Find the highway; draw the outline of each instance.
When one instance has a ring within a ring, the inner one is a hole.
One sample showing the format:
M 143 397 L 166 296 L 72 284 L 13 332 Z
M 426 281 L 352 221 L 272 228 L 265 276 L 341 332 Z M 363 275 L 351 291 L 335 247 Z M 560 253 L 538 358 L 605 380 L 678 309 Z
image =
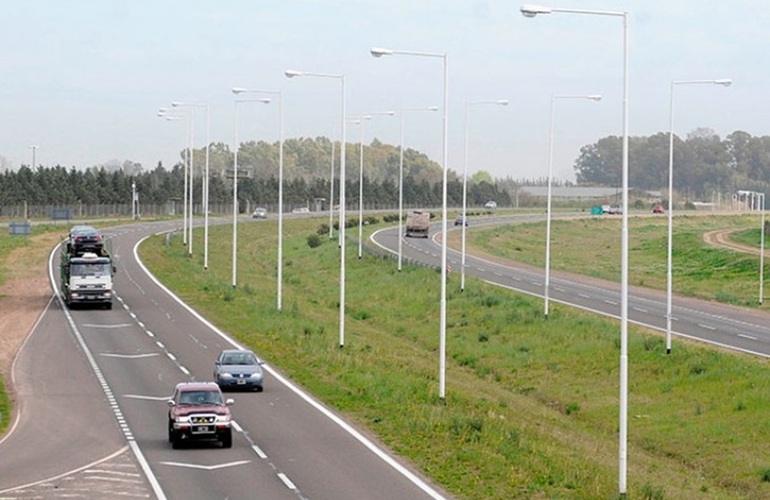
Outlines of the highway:
M 64 496 L 99 498 L 302 499 L 394 499 L 447 498 L 446 494 L 362 432 L 267 365 L 264 393 L 226 393 L 236 401 L 232 408 L 235 432 L 232 449 L 222 449 L 218 443 L 198 443 L 173 451 L 167 436 L 167 400 L 177 382 L 193 380 L 212 380 L 213 361 L 220 350 L 238 345 L 154 280 L 138 260 L 136 247 L 145 236 L 177 228 L 179 221 L 120 226 L 107 231 L 116 260 L 116 301 L 113 310 L 81 309 L 69 311 L 55 296 L 23 346 L 13 366 L 13 382 L 18 391 L 20 416 L 0 443 L 0 499 Z M 52 288 L 56 290 L 58 252 L 54 251 L 49 262 Z
M 764 312 L 673 295 L 672 301 L 672 332 L 674 336 L 672 356 L 676 349 L 676 337 L 688 338 L 759 356 L 770 357 L 770 316 Z M 620 320 L 620 284 L 551 270 L 549 300 L 576 307 Z M 501 259 L 485 259 L 466 253 L 465 275 L 477 277 L 487 282 L 538 297 L 543 297 L 545 273 L 543 269 L 537 269 Z M 666 333 L 666 292 L 634 287 L 629 287 L 628 322 Z M 431 239 L 404 238 L 402 258 L 438 267 L 441 261 L 440 222 L 431 224 Z M 398 228 L 385 228 L 373 234 L 370 240 L 382 249 L 397 254 L 398 242 Z M 542 213 L 537 215 L 501 216 L 473 219 L 473 228 L 515 222 L 529 222 L 543 218 Z M 461 268 L 461 252 L 450 246 L 447 252 L 447 261 L 453 275 L 459 275 Z M 461 230 L 450 225 L 449 231 Z
M 227 393 L 236 401 L 232 409 L 236 425 L 232 450 L 203 442 L 173 451 L 167 439 L 166 401 L 177 381 L 210 380 L 214 359 L 220 350 L 238 345 L 155 281 L 137 259 L 136 245 L 148 235 L 176 229 L 178 221 L 118 226 L 108 231 L 118 268 L 116 279 L 117 303 L 112 311 L 91 309 L 67 310 L 54 295 L 18 355 L 12 370 L 21 415 L 0 442 L 0 499 L 22 499 L 73 496 L 84 498 L 182 498 L 359 499 L 446 498 L 450 497 L 373 440 L 267 365 L 264 393 Z M 766 313 L 684 298 L 674 297 L 674 331 L 677 335 L 761 356 L 770 356 L 770 329 Z M 619 316 L 620 285 L 552 271 L 550 300 L 615 318 Z M 542 298 L 544 271 L 506 262 L 466 255 L 466 273 L 497 285 Z M 632 287 L 629 294 L 629 321 L 653 329 L 665 331 L 665 293 Z M 435 265 L 440 263 L 440 240 L 405 238 L 404 259 Z M 371 241 L 393 253 L 398 247 L 398 228 L 386 228 L 373 234 Z M 460 272 L 460 252 L 451 248 L 448 257 L 455 276 Z M 56 250 L 49 263 L 52 287 L 56 289 Z M 483 224 L 510 223 L 510 217 L 489 217 Z M 512 220 L 534 220 L 543 215 L 528 215 Z M 439 223 L 431 228 L 435 236 Z

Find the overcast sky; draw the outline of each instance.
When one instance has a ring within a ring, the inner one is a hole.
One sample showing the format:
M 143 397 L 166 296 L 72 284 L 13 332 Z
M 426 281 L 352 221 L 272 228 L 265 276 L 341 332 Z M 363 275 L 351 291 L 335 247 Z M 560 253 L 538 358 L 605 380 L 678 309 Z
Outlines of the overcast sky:
M 284 137 L 340 137 L 340 81 L 326 78 L 285 78 L 285 69 L 345 75 L 347 115 L 443 104 L 442 58 L 402 56 L 372 58 L 371 47 L 447 54 L 449 73 L 449 168 L 461 173 L 464 165 L 465 112 L 468 101 L 509 99 L 509 106 L 471 106 L 468 134 L 468 173 L 484 169 L 496 177 L 539 178 L 546 177 L 551 95 L 602 94 L 603 101 L 557 100 L 554 127 L 554 176 L 573 181 L 573 163 L 581 147 L 608 135 L 622 135 L 622 18 L 558 13 L 525 19 L 518 11 L 523 3 L 503 0 L 273 0 L 232 1 L 172 0 L 4 0 L 0 7 L 0 154 L 14 167 L 32 162 L 32 145 L 36 145 L 36 164 L 88 167 L 114 160 L 140 162 L 145 169 L 173 165 L 186 142 L 186 122 L 159 119 L 156 110 L 175 100 L 210 106 L 210 140 L 234 144 L 234 86 L 281 90 L 284 96 Z M 565 0 L 546 6 L 629 12 L 630 135 L 668 132 L 671 80 L 732 78 L 732 87 L 701 85 L 676 86 L 675 133 L 684 136 L 697 127 L 711 127 L 722 137 L 738 129 L 756 136 L 770 135 L 770 50 L 770 5 L 761 0 L 594 0 Z M 423 151 L 440 163 L 442 155 L 442 112 L 405 114 L 405 146 Z M 276 141 L 278 137 L 278 105 L 239 104 L 240 139 Z M 400 118 L 379 115 L 365 124 L 364 139 L 399 144 Z M 204 108 L 195 111 L 196 148 L 206 144 Z M 356 125 L 348 125 L 347 141 L 357 144 L 361 133 Z

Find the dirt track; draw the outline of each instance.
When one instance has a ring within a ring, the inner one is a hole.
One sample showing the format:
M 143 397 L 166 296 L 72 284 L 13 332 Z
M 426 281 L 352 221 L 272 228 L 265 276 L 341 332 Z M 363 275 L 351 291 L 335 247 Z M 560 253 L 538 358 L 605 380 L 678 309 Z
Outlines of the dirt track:
M 703 241 L 710 245 L 756 255 L 760 255 L 760 249 L 758 248 L 742 245 L 731 241 L 730 234 L 738 230 L 733 228 L 734 229 L 721 229 L 707 232 L 703 234 Z M 765 253 L 767 253 L 767 249 L 765 249 Z

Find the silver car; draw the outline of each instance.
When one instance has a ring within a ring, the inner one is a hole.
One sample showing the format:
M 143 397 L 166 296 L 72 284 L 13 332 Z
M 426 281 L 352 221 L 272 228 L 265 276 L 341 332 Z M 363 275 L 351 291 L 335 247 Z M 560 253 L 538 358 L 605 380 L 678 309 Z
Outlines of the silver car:
M 254 390 L 258 392 L 263 392 L 263 371 L 261 367 L 264 362 L 257 357 L 252 351 L 246 350 L 231 349 L 222 351 L 215 362 L 213 377 L 216 382 L 222 390 L 233 389 L 243 389 Z

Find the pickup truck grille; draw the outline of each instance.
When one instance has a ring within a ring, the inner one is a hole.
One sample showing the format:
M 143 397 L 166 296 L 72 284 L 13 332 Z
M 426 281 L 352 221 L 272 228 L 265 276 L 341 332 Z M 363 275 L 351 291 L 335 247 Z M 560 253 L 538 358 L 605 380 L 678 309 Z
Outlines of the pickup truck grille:
M 190 418 L 191 422 L 195 424 L 210 423 L 214 423 L 216 419 L 216 417 L 212 415 L 210 416 L 206 415 L 208 416 L 193 416 Z

